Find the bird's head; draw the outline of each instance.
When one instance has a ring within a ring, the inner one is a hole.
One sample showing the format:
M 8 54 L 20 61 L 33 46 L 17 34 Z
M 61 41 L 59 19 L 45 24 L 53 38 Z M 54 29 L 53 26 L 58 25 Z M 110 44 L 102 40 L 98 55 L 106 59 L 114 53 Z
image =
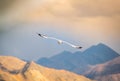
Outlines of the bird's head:
M 82 47 L 80 46 L 76 47 L 79 49 L 82 49 Z

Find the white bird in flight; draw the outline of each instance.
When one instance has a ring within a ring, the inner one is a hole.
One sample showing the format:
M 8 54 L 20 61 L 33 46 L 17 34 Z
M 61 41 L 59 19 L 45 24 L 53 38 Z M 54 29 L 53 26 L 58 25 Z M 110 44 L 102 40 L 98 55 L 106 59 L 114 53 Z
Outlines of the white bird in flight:
M 47 39 L 52 39 L 57 41 L 59 45 L 60 44 L 63 44 L 64 43 L 74 48 L 81 49 L 82 47 L 81 46 L 77 46 L 70 43 L 66 41 L 63 41 L 63 40 L 52 37 L 49 37 L 45 35 L 37 33 L 40 37 Z

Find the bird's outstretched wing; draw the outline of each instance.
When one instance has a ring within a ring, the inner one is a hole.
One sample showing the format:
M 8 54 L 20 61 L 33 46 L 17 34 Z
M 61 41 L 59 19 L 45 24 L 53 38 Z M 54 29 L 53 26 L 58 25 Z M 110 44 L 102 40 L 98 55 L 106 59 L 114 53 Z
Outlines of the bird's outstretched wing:
M 58 39 L 54 37 L 49 37 L 45 35 L 37 33 L 40 37 L 48 39 L 56 40 L 58 43 L 59 44 L 63 44 L 64 43 L 74 48 L 81 49 L 82 47 L 81 46 L 77 46 L 66 41 L 64 41 L 60 39 Z
M 43 34 L 37 33 L 40 37 L 45 38 L 49 38 L 47 36 Z

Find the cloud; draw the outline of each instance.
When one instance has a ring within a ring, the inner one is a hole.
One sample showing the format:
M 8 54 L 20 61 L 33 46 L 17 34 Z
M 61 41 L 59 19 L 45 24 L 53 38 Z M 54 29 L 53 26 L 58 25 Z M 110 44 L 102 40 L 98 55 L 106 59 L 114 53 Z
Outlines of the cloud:
M 120 4 L 119 6 L 120 1 L 119 0 L 113 1 L 115 0 L 89 0 L 91 1 L 87 0 L 71 0 L 72 7 L 75 8 L 78 15 L 79 16 L 109 16 L 116 15 L 120 15 L 120 8 L 119 10 Z
M 40 24 L 43 23 L 48 25 L 46 28 L 46 29 L 51 30 L 53 29 L 54 30 L 57 32 L 63 33 L 64 32 L 70 35 L 70 37 L 72 37 L 78 40 L 81 39 L 86 40 L 86 42 L 87 44 L 99 42 L 103 41 L 108 43 L 114 47 L 118 50 L 119 50 L 117 45 L 119 45 L 120 23 L 119 25 L 120 19 L 120 4 L 119 6 L 120 0 L 25 0 L 27 1 L 15 2 L 15 4 L 9 8 L 2 18 L 2 20 L 1 21 L 5 23 L 5 24 L 9 22 L 10 23 L 32 23 L 36 22 Z M 42 26 L 35 26 L 33 29 L 36 27 L 42 29 L 46 27 Z M 68 30 L 69 28 L 69 32 Z
M 115 0 L 90 0 L 92 1 L 86 0 L 44 0 L 46 1 L 40 0 L 27 0 L 25 1 L 21 1 L 21 4 L 19 1 L 14 4 L 6 14 L 2 17 L 2 21 L 6 23 L 7 22 L 18 23 L 22 23 L 22 22 L 26 23 L 31 22 L 29 23 L 38 22 L 50 23 L 56 24 L 60 24 L 64 25 L 64 24 L 68 25 L 68 27 L 67 26 L 65 28 L 64 26 L 59 28 L 60 29 L 68 29 L 69 26 L 70 26 L 72 27 L 69 29 L 77 31 L 81 29 L 85 29 L 93 27 L 97 29 L 101 28 L 101 29 L 105 27 L 107 31 L 107 28 L 111 27 L 111 31 L 112 29 L 120 29 L 118 28 L 120 25 L 119 26 L 120 17 L 120 10 L 119 5 L 120 1 L 119 0 L 113 1 Z M 118 30 L 114 30 L 116 31 Z
M 14 5 L 3 18 L 3 19 L 6 24 L 6 20 L 7 22 L 18 23 L 23 22 L 28 23 L 39 22 L 43 22 L 52 25 L 50 24 L 60 25 L 60 28 L 59 26 L 55 27 L 51 26 L 49 27 L 55 28 L 65 32 L 66 31 L 63 31 L 68 29 L 75 33 L 71 33 L 76 35 L 78 34 L 87 33 L 89 33 L 85 35 L 92 37 L 94 34 L 95 38 L 97 34 L 100 31 L 101 39 L 103 35 L 101 33 L 102 32 L 106 35 L 105 33 L 107 32 L 107 34 L 113 37 L 114 35 L 117 39 L 117 36 L 115 36 L 119 34 L 120 27 L 119 29 L 120 15 L 120 10 L 119 5 L 120 1 L 119 0 L 113 1 L 115 0 L 90 0 L 92 1 L 86 0 L 47 0 L 43 1 L 39 0 L 31 0 L 27 1 L 22 1 L 21 3 L 17 2 Z M 82 30 L 84 31 L 79 31 Z
M 109 16 L 120 15 L 120 11 L 119 7 L 120 7 L 119 5 L 120 1 L 118 0 L 114 1 L 114 0 L 90 0 L 92 1 L 86 0 L 54 0 L 50 1 L 50 0 L 48 2 L 43 4 L 44 5 L 41 5 L 31 12 L 34 12 L 30 14 L 32 15 L 28 14 L 31 15 L 28 17 L 37 16 L 39 19 L 39 17 L 44 16 L 48 17 L 51 16 L 54 18 L 54 17 L 61 18 L 61 17 L 65 19 L 65 18 L 67 19 L 71 19 L 69 18 L 74 19 L 74 18 L 78 19 L 76 18 L 87 17 L 102 16 Z
M 0 11 L 2 11 L 6 10 L 6 8 L 10 7 L 16 0 L 0 0 Z
M 120 15 L 120 10 L 119 5 L 120 1 L 119 0 L 113 1 L 115 0 L 90 0 L 92 1 L 86 0 L 44 0 L 46 1 L 40 0 L 28 0 L 24 1 L 21 1 L 21 4 L 20 1 L 17 1 L 11 8 L 11 9 L 6 12 L 10 14 L 6 14 L 6 20 L 11 21 L 11 18 L 14 21 L 21 21 L 26 22 L 26 21 L 30 22 L 30 21 L 34 22 L 39 21 L 57 21 L 55 20 L 62 21 L 64 20 L 71 21 L 69 20 L 74 21 L 78 20 L 82 17 L 89 17 L 108 16 L 113 16 Z M 11 1 L 10 5 L 12 3 Z

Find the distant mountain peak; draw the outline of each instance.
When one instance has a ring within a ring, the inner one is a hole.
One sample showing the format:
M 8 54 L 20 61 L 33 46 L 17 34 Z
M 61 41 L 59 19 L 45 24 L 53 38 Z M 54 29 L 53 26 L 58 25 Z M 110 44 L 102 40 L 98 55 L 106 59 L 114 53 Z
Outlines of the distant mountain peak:
M 114 50 L 105 44 L 101 43 L 100 43 L 96 45 L 94 45 L 85 50 L 84 52 L 96 52 L 94 51 L 100 52 L 104 52 L 102 51 L 106 52 L 104 51 L 109 52 L 113 53 L 113 52 L 117 54 Z
M 55 58 L 59 58 L 62 59 L 59 57 L 64 57 L 72 55 L 74 53 L 72 53 L 68 51 L 64 51 L 60 53 L 49 58 L 51 59 Z
M 87 70 L 88 70 L 88 69 L 90 65 L 92 66 L 98 64 L 104 63 L 117 57 L 120 56 L 118 53 L 117 53 L 112 49 L 108 46 L 102 43 L 99 43 L 99 44 L 91 46 L 91 47 L 82 52 L 78 51 L 74 53 L 68 52 L 69 51 L 64 51 L 51 57 L 51 58 L 44 59 L 42 60 L 38 60 L 37 63 L 38 63 L 45 66 L 58 69 L 65 69 L 76 73 L 81 74 Z
M 97 46 L 107 46 L 103 43 L 98 43 Z
M 109 47 L 103 43 L 99 43 L 95 45 L 93 45 L 90 47 L 88 48 L 92 48 L 101 47 Z
M 111 48 L 105 44 L 101 43 L 100 43 L 95 46 L 97 47 L 104 47 Z

